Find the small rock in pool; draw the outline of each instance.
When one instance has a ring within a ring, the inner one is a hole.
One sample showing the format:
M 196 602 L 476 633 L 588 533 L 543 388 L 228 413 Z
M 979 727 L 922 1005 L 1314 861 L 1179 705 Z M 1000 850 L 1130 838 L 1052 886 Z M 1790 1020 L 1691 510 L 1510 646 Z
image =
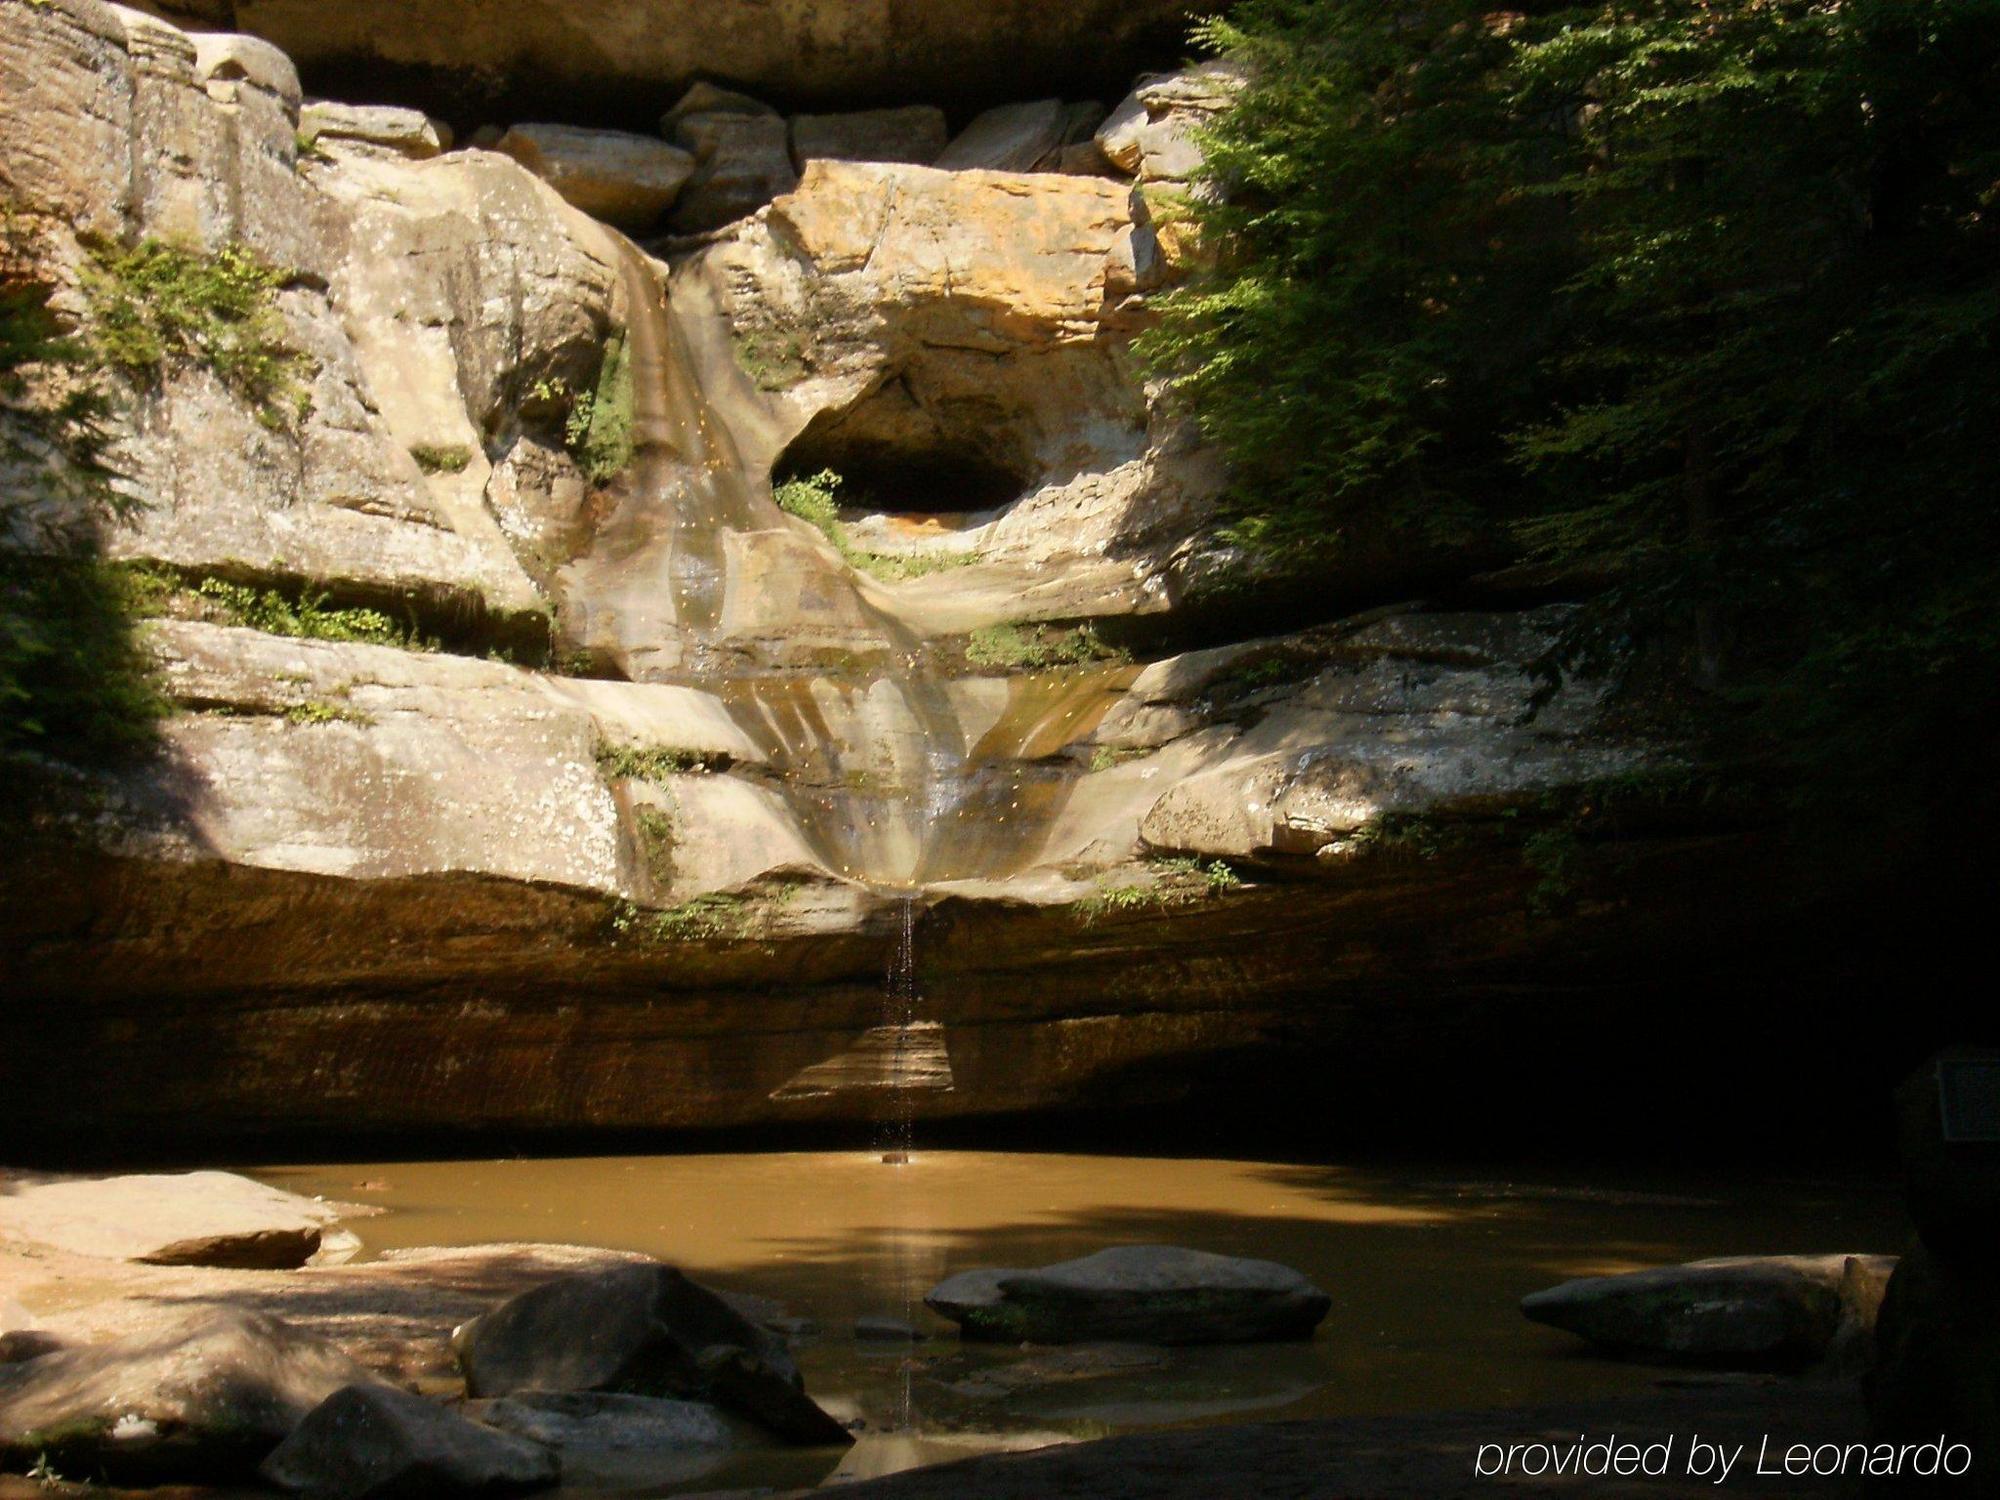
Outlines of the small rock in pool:
M 922 1330 L 905 1320 L 893 1315 L 863 1315 L 856 1320 L 853 1331 L 855 1340 L 869 1342 L 922 1342 L 928 1337 Z

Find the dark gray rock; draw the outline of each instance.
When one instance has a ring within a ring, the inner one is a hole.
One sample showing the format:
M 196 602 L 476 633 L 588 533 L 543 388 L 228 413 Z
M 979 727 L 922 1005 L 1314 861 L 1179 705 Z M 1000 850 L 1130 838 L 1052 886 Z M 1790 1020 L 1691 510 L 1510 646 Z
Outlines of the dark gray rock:
M 936 1286 L 924 1300 L 934 1311 L 960 1324 L 964 1337 L 987 1340 L 1060 1344 L 1109 1341 L 1180 1345 L 1309 1338 L 1330 1307 L 1331 1299 L 1301 1274 L 1276 1263 L 1164 1246 L 1125 1246 L 1038 1270 L 981 1269 L 957 1275 Z
M 268 1456 L 258 1472 L 271 1484 L 310 1500 L 448 1500 L 519 1495 L 552 1486 L 560 1476 L 557 1459 L 549 1449 L 515 1436 L 481 1427 L 420 1397 L 388 1386 L 369 1384 L 341 1389 L 306 1416 L 293 1433 Z
M 867 1342 L 922 1342 L 928 1337 L 923 1331 L 904 1319 L 892 1315 L 876 1314 L 857 1317 L 853 1331 L 856 1340 Z
M 1901 1259 L 1887 1288 L 1873 1345 L 1874 1361 L 1863 1382 L 1875 1440 L 1897 1443 L 1930 1443 L 1942 1434 L 1971 1448 L 1972 1466 L 1961 1487 L 1922 1477 L 1878 1486 L 1881 1494 L 2000 1494 L 2000 1285 L 1992 1275 L 1964 1270 L 1959 1263 L 1940 1258 L 1919 1238 Z
M 318 1405 L 341 1387 L 367 1382 L 369 1375 L 335 1347 L 267 1316 L 236 1311 L 210 1312 L 141 1338 L 57 1350 L 24 1363 L 0 1365 L 0 1468 L 25 1466 L 44 1454 L 60 1472 L 93 1474 L 124 1482 L 219 1482 L 244 1477 Z
M 934 166 L 949 170 L 975 169 L 1009 171 L 1032 171 L 1060 151 L 1067 141 L 1072 118 L 1068 107 L 1057 98 L 1000 106 L 980 114 L 935 159 Z
M 932 164 L 949 142 L 944 111 L 926 105 L 897 108 L 828 115 L 798 115 L 791 120 L 791 146 L 794 163 L 800 172 L 814 159 Z
M 1602 1351 L 1620 1357 L 1752 1368 L 1808 1364 L 1826 1357 L 1845 1321 L 1872 1316 L 1872 1307 L 1846 1307 L 1843 1283 L 1863 1299 L 1894 1258 L 1832 1255 L 1725 1258 L 1611 1276 L 1578 1279 L 1528 1296 L 1520 1306 L 1529 1319 L 1579 1335 Z
M 779 1336 L 748 1321 L 715 1294 L 666 1265 L 636 1264 L 601 1273 L 563 1278 L 517 1296 L 459 1330 L 453 1339 L 471 1396 L 502 1396 L 524 1391 L 604 1391 L 715 1402 L 745 1415 L 791 1441 L 812 1444 L 848 1443 L 851 1436 L 804 1393 L 802 1377 Z
M 787 121 L 774 114 L 706 112 L 685 114 L 674 123 L 674 143 L 692 155 L 696 163 L 693 176 L 680 193 L 669 223 L 680 234 L 711 231 L 752 213 L 798 185 L 798 176 L 792 162 Z

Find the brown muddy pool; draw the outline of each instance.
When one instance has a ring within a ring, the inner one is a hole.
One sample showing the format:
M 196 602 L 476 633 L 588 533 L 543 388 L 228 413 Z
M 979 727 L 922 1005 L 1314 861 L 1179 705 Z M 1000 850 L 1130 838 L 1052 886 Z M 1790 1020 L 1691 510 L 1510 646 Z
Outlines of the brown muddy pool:
M 1514 1306 L 1523 1294 L 1562 1279 L 1715 1255 L 1790 1252 L 1896 1252 L 1906 1232 L 1896 1195 L 1882 1184 L 1746 1176 L 1520 1177 L 1465 1172 L 1076 1155 L 917 1150 L 908 1165 L 887 1165 L 873 1152 L 333 1164 L 256 1170 L 257 1177 L 292 1190 L 381 1206 L 385 1214 L 352 1222 L 370 1255 L 402 1247 L 536 1240 L 644 1251 L 716 1286 L 768 1296 L 817 1327 L 795 1346 L 810 1391 L 837 1416 L 867 1424 L 851 1453 L 738 1458 L 651 1488 L 661 1494 L 750 1482 L 795 1485 L 876 1474 L 986 1451 L 1162 1426 L 1523 1405 L 1642 1390 L 1673 1373 L 1589 1358 L 1566 1336 L 1526 1323 Z M 1169 1243 L 1281 1261 L 1307 1273 L 1333 1297 L 1333 1309 L 1310 1344 L 1106 1353 L 965 1346 L 921 1305 L 924 1291 L 946 1276 L 979 1265 L 1034 1266 L 1125 1243 Z M 870 1313 L 904 1318 L 932 1335 L 919 1345 L 857 1342 L 853 1322 Z

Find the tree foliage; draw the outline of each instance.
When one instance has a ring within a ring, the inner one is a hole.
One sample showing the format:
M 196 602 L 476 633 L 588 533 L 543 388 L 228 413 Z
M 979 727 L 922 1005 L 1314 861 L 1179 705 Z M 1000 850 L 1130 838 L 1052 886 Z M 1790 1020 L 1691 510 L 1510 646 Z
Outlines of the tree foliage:
M 1849 799 L 1898 776 L 1913 803 L 1966 795 L 1994 741 L 2000 629 L 1989 603 L 2000 583 L 2000 512 L 1990 492 L 2000 438 L 2000 235 L 2000 0 L 1626 0 L 1617 4 L 1542 4 L 1503 14 L 1473 0 L 1380 6 L 1355 0 L 1247 0 L 1204 38 L 1246 64 L 1253 83 L 1210 133 L 1206 189 L 1194 206 L 1217 269 L 1169 296 L 1149 349 L 1235 462 L 1242 533 L 1313 567 L 1360 527 L 1511 537 L 1518 554 L 1573 580 L 1602 582 L 1577 649 L 1668 643 L 1714 699 L 1747 700 L 1769 740 L 1799 755 L 1809 790 Z

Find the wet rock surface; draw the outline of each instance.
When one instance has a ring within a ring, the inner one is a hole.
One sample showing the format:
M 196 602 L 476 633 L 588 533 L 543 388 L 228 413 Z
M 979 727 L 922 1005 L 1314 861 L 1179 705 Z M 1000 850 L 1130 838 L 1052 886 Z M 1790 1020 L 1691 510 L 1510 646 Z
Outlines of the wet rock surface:
M 845 1443 L 850 1436 L 805 1394 L 800 1374 L 779 1337 L 749 1323 L 715 1295 L 668 1266 L 638 1265 L 590 1276 L 571 1277 L 528 1291 L 475 1320 L 453 1337 L 471 1396 L 506 1396 L 525 1391 L 602 1391 L 711 1400 L 754 1419 L 786 1439 L 807 1444 Z
M 926 1306 L 958 1323 L 966 1337 L 994 1341 L 1061 1344 L 1112 1341 L 1181 1345 L 1309 1338 L 1331 1306 L 1331 1299 L 1299 1273 L 1274 1263 L 1165 1246 L 1122 1246 L 1038 1270 L 973 1270 L 948 1279 L 925 1295 Z
M 303 1500 L 478 1500 L 526 1494 L 555 1485 L 561 1473 L 555 1454 L 538 1443 L 476 1424 L 418 1396 L 380 1384 L 342 1388 L 314 1409 L 262 1463 L 258 1472 L 267 1482 Z

